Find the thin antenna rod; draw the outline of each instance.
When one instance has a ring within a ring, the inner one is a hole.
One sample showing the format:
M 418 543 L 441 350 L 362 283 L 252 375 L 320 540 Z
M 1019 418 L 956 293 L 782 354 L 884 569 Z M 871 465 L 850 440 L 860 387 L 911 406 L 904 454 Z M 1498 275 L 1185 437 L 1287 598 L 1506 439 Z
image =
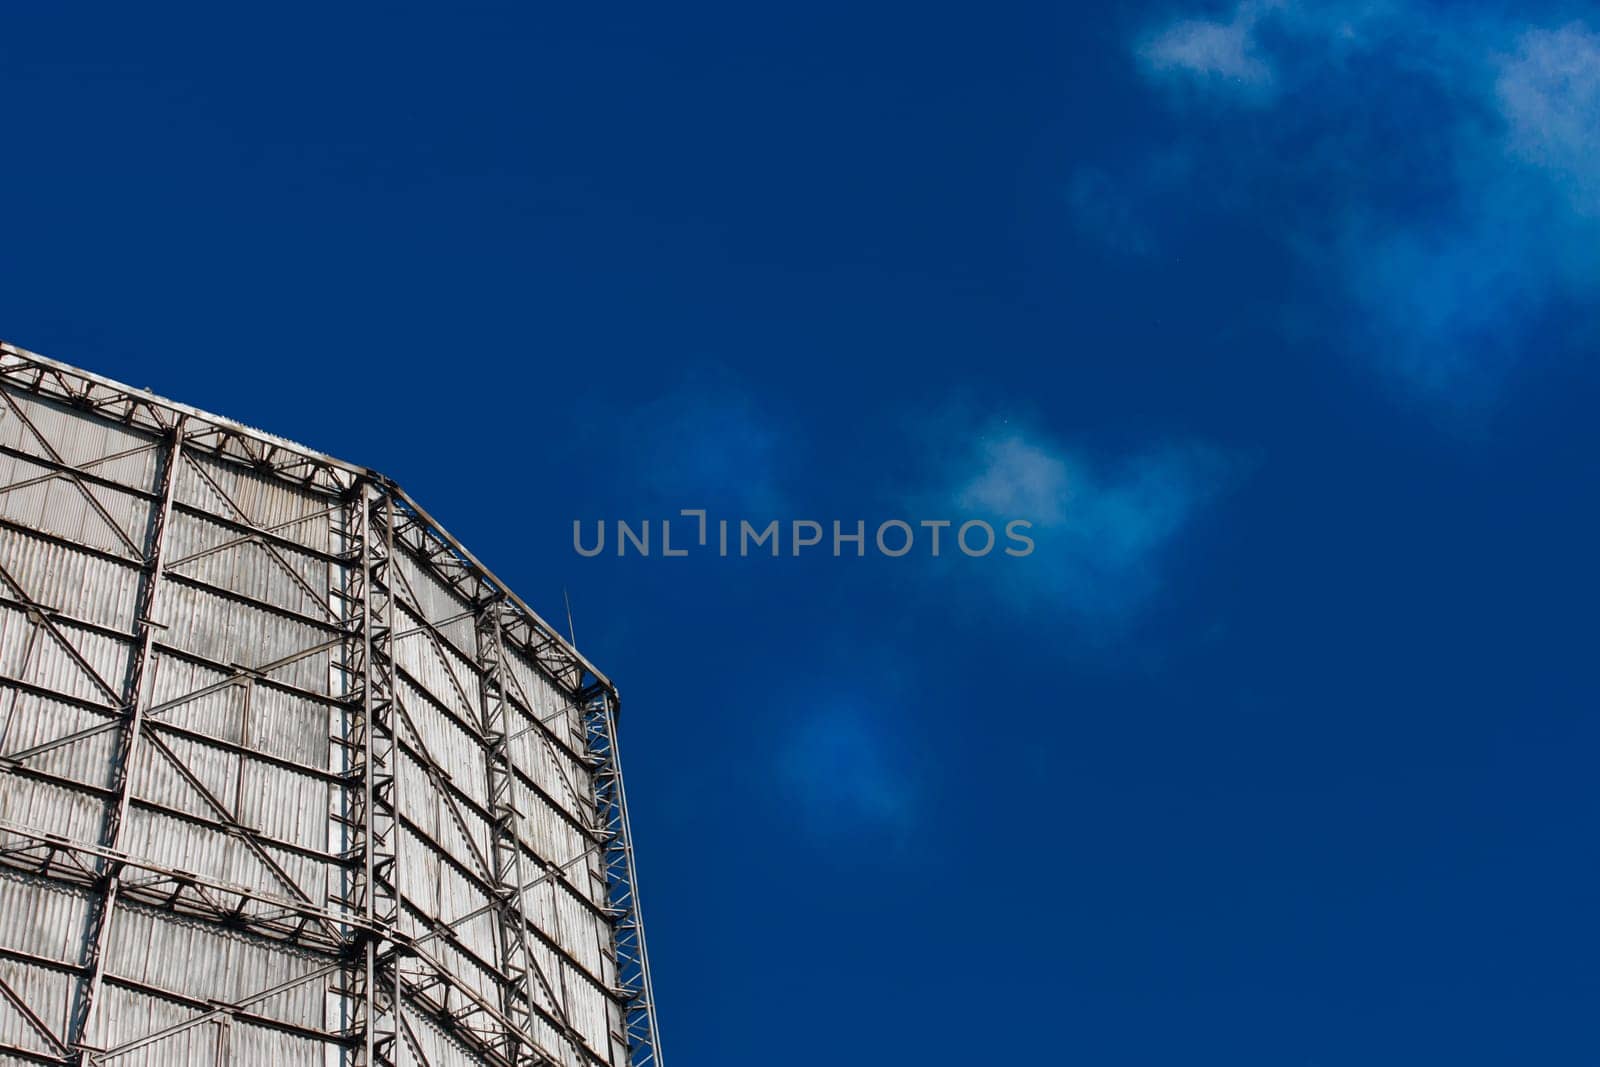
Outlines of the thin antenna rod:
M 570 597 L 564 585 L 563 592 L 569 630 L 569 641 L 575 650 L 577 646 L 573 622 L 573 618 Z

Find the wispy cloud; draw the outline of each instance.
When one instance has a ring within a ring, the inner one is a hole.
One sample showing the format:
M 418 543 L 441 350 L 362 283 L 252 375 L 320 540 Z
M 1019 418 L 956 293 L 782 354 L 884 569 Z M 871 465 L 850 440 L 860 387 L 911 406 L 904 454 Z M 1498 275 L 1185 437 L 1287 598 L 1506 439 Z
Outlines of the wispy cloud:
M 1010 560 L 981 574 L 1008 603 L 1026 610 L 1042 610 L 1099 627 L 1115 627 L 1133 620 L 1159 592 L 1175 545 L 1201 510 L 1236 474 L 1238 465 L 1214 449 L 1193 445 L 1162 445 L 1111 461 L 1097 461 L 1065 447 L 1037 430 L 997 422 L 969 438 L 970 445 L 951 456 L 946 468 L 947 500 L 960 516 L 991 519 L 998 528 L 1014 517 L 1032 522 L 1033 555 Z
M 1003 431 L 998 435 L 981 439 L 974 450 L 972 478 L 955 490 L 955 503 L 964 511 L 1026 516 L 1041 525 L 1055 526 L 1061 522 L 1077 481 L 1066 460 L 1057 452 L 1015 432 Z
M 1544 170 L 1568 198 L 1574 210 L 1589 216 L 1600 214 L 1600 36 L 1579 22 L 1552 30 L 1536 29 L 1522 33 L 1513 52 L 1499 60 L 1495 86 L 1498 105 L 1507 125 L 1507 143 L 1513 157 Z
M 827 838 L 862 835 L 902 838 L 914 827 L 918 794 L 906 745 L 894 730 L 892 709 L 862 706 L 857 700 L 840 698 L 824 702 L 798 713 L 781 740 L 777 761 L 777 780 L 809 832 Z
M 1180 18 L 1156 30 L 1141 41 L 1136 50 L 1147 71 L 1160 75 L 1178 74 L 1243 89 L 1262 90 L 1273 82 L 1273 69 L 1263 56 L 1256 38 L 1256 28 L 1262 15 L 1278 5 L 1251 0 L 1239 4 L 1226 18 Z
M 1210 181 L 1186 183 L 1191 193 L 1210 191 L 1218 204 L 1249 204 L 1252 190 L 1268 190 L 1275 202 L 1305 205 L 1278 227 L 1303 260 L 1317 300 L 1332 295 L 1335 333 L 1387 375 L 1450 405 L 1476 407 L 1491 398 L 1502 375 L 1527 355 L 1525 342 L 1555 305 L 1589 303 L 1600 272 L 1600 37 L 1583 23 L 1544 27 L 1466 11 L 1441 12 L 1404 0 L 1372 3 L 1245 0 L 1220 17 L 1179 17 L 1146 32 L 1134 44 L 1135 61 L 1151 77 L 1237 107 L 1210 110 L 1191 126 L 1190 145 Z
M 781 513 L 785 494 L 785 478 L 798 446 L 781 421 L 751 394 L 731 381 L 718 378 L 696 378 L 632 410 L 625 419 L 616 421 L 607 446 L 618 453 L 617 464 L 660 501 L 672 507 L 709 507 L 753 518 Z

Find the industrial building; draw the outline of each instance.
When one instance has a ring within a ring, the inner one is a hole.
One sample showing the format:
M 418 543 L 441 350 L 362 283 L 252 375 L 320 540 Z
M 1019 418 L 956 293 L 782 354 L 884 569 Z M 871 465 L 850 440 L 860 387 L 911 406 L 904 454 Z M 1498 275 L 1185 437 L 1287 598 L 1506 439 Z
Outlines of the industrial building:
M 537 1065 L 635 1067 L 662 1065 L 616 739 L 618 704 L 615 686 L 388 478 L 291 442 L 0 344 L 0 1062 L 90 1065 Z

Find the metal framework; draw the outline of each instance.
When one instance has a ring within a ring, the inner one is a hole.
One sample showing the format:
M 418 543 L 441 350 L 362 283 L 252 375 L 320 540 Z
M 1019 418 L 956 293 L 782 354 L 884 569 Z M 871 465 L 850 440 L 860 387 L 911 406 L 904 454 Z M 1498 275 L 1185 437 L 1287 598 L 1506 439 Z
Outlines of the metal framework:
M 659 1067 L 662 1063 L 618 750 L 616 688 L 387 477 L 0 343 L 0 1060 L 54 1064 L 328 1064 Z

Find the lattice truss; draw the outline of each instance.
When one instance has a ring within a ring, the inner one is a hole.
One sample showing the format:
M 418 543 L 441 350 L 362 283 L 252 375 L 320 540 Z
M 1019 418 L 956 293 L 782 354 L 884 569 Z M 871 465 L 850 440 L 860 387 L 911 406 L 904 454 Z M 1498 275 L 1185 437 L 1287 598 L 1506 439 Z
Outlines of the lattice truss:
M 610 1067 L 661 1064 L 616 745 L 616 694 L 610 684 L 383 476 L 0 345 L 0 1060 L 84 1064 L 469 1064 Z

